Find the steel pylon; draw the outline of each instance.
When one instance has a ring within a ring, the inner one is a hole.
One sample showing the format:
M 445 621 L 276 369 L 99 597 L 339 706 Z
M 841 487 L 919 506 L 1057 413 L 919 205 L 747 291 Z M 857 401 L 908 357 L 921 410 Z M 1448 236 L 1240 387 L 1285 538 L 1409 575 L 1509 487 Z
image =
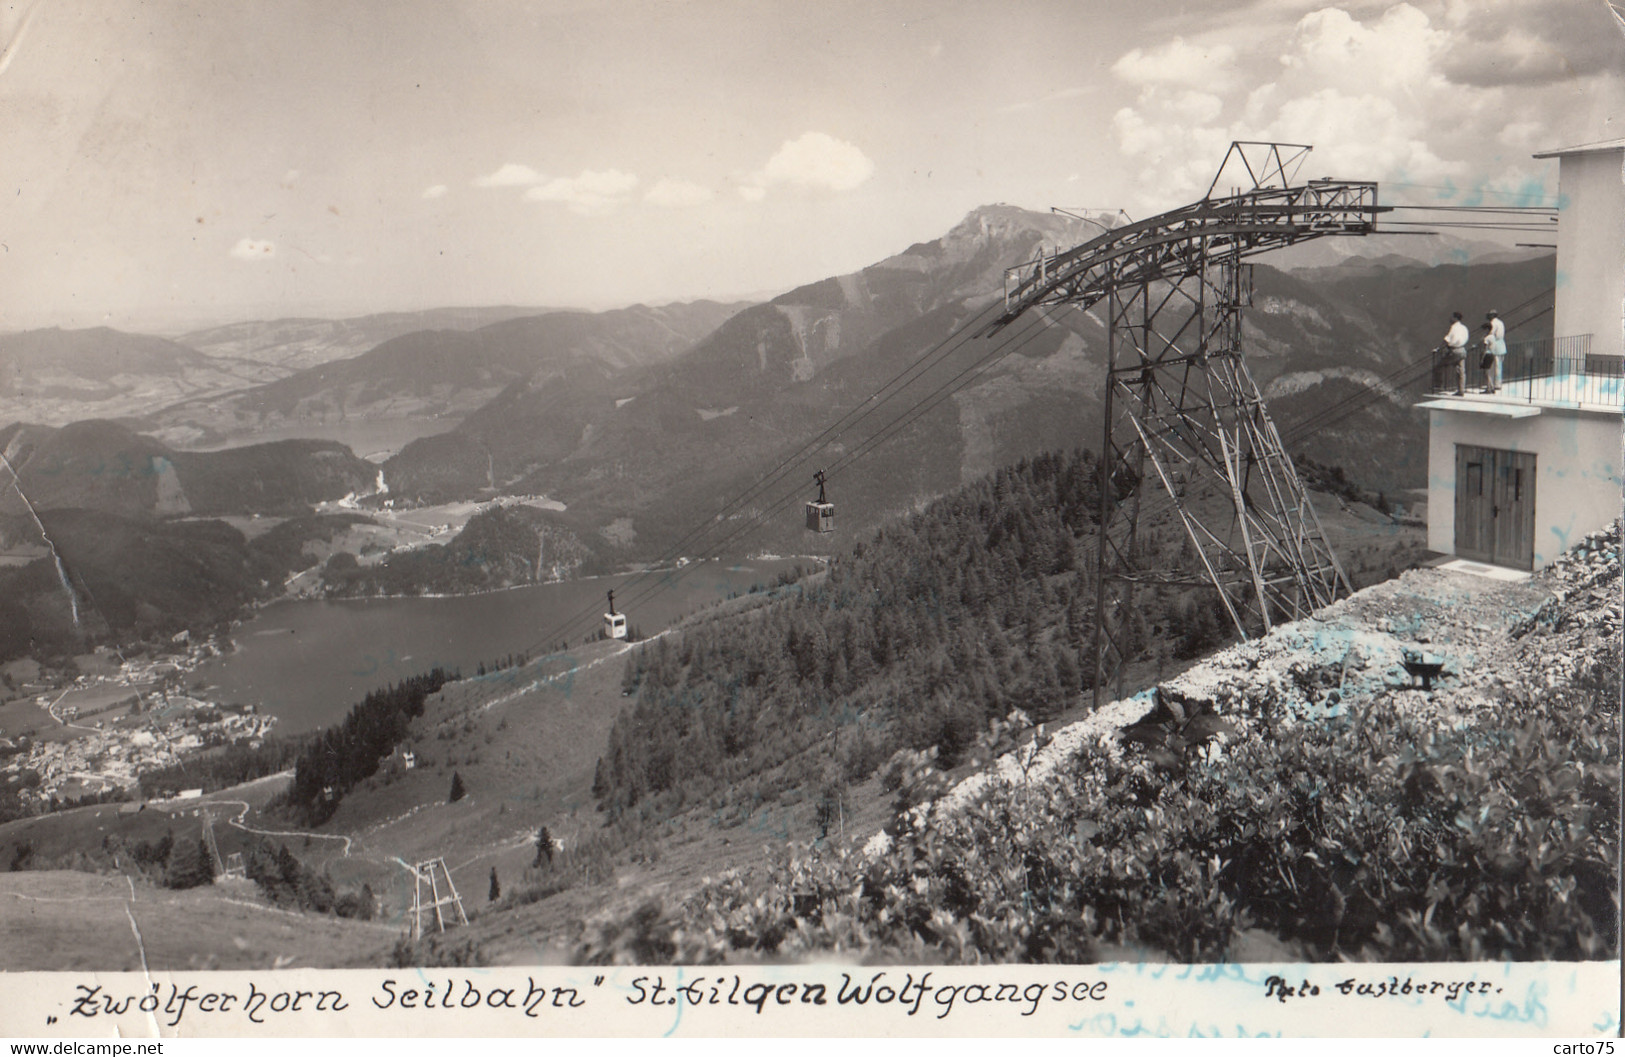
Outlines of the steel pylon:
M 1134 595 L 1150 585 L 1212 585 L 1230 622 L 1245 638 L 1304 615 L 1350 591 L 1348 583 L 1247 366 L 1242 344 L 1242 312 L 1252 301 L 1251 254 L 1323 235 L 1363 235 L 1375 229 L 1376 184 L 1325 180 L 1292 185 L 1292 173 L 1311 148 L 1297 144 L 1235 143 L 1202 202 L 1111 230 L 1078 247 L 1021 265 L 1007 276 L 1006 311 L 993 330 L 1039 304 L 1105 305 L 1108 338 L 1096 562 L 1094 697 L 1097 707 L 1107 692 L 1122 696 L 1125 669 L 1145 644 Z M 1179 520 L 1199 571 L 1167 569 L 1168 556 L 1141 553 L 1146 522 L 1167 513 Z M 1240 183 L 1232 194 L 1212 197 L 1227 175 Z

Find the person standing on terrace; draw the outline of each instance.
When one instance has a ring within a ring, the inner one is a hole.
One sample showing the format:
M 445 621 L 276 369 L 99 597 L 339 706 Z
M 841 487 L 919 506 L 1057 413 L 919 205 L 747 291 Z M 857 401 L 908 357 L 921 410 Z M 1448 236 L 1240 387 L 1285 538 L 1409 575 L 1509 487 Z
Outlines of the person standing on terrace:
M 1485 373 L 1485 383 L 1481 391 L 1487 394 L 1497 392 L 1498 384 L 1496 376 L 1496 358 L 1493 352 L 1493 340 L 1491 323 L 1485 322 L 1480 325 L 1481 334 L 1479 340 L 1479 346 L 1482 350 L 1479 368 Z
M 1463 321 L 1462 312 L 1452 312 L 1452 321 L 1444 339 L 1447 366 L 1453 366 L 1456 378 L 1456 395 L 1465 395 L 1466 370 L 1465 365 L 1466 348 L 1470 335 Z
M 1487 351 L 1493 354 L 1494 358 L 1492 371 L 1487 379 L 1487 386 L 1490 392 L 1498 391 L 1503 381 L 1504 359 L 1507 351 L 1505 339 L 1505 326 L 1495 310 L 1491 310 L 1486 317 L 1490 331 L 1487 343 Z

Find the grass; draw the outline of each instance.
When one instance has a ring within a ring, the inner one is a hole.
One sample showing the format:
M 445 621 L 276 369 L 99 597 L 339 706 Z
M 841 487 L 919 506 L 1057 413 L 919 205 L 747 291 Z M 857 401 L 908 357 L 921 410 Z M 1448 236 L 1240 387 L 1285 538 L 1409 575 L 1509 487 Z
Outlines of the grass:
M 320 853 L 335 875 L 362 876 L 366 863 L 395 858 L 411 863 L 444 856 L 467 909 L 484 907 L 490 870 L 495 867 L 505 888 L 515 888 L 535 857 L 534 838 L 541 825 L 572 844 L 602 826 L 589 795 L 598 754 L 621 704 L 619 644 L 598 643 L 576 652 L 582 668 L 571 677 L 557 678 L 559 665 L 542 662 L 451 685 L 429 699 L 408 744 L 419 760 L 414 770 L 378 774 L 350 791 L 322 832 L 355 834 L 359 841 L 350 861 L 336 860 L 329 849 Z M 396 864 L 384 877 L 371 879 L 387 914 L 404 912 L 411 903 L 411 876 Z M 456 803 L 447 803 L 453 773 L 461 775 L 468 794 Z
M 167 831 L 177 838 L 200 835 L 202 820 L 197 813 L 207 807 L 216 819 L 215 831 L 222 855 L 244 850 L 252 838 L 225 821 L 237 815 L 241 805 L 222 801 L 243 801 L 256 809 L 265 804 L 280 788 L 285 779 L 268 779 L 220 791 L 200 800 L 175 802 L 163 805 L 150 801 L 145 809 L 131 814 L 121 813 L 122 804 L 106 804 L 68 810 L 13 821 L 0 826 L 0 855 L 8 864 L 20 845 L 30 844 L 35 869 L 72 861 L 78 853 L 98 854 L 109 836 L 118 838 L 129 844 L 159 841 Z M 263 828 L 286 828 L 264 823 L 251 813 L 247 824 Z M 300 850 L 299 839 L 286 841 L 297 854 Z
M 383 964 L 399 930 L 389 925 L 288 913 L 260 904 L 253 884 L 241 881 L 182 891 L 169 891 L 113 876 L 64 871 L 22 871 L 0 875 L 0 971 L 67 970 L 140 971 L 144 966 L 151 971 L 281 968 L 285 967 Z M 140 933 L 139 942 L 131 923 L 132 916 Z
M 59 724 L 52 720 L 45 709 L 35 702 L 35 694 L 0 704 L 0 735 L 14 738 L 24 734 L 36 736 L 59 728 Z M 61 691 L 52 691 L 48 696 L 53 701 Z

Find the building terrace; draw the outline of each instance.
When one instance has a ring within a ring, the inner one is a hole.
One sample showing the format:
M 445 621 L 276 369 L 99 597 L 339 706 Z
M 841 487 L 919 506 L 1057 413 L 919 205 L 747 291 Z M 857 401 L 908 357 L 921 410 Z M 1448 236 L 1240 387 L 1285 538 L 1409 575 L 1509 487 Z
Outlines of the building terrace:
M 1490 392 L 1490 372 L 1481 367 L 1477 352 L 1470 350 L 1466 366 L 1464 394 L 1455 393 L 1455 369 L 1436 352 L 1428 407 L 1499 413 L 1519 418 L 1538 413 L 1543 408 L 1619 414 L 1625 407 L 1625 357 L 1593 351 L 1592 335 L 1584 334 L 1508 343 L 1499 389 Z M 1512 409 L 1520 405 L 1534 410 L 1519 413 Z M 1466 405 L 1451 405 L 1456 400 L 1468 401 Z

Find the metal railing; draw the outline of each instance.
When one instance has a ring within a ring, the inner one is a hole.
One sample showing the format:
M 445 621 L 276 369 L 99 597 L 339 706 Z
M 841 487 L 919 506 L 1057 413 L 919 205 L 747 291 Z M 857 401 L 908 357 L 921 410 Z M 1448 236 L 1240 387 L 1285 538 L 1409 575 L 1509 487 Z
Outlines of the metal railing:
M 1584 334 L 1509 342 L 1502 362 L 1500 384 L 1496 395 L 1501 399 L 1533 404 L 1625 406 L 1625 356 L 1591 353 L 1591 334 Z M 1465 360 L 1458 371 L 1456 359 L 1441 347 L 1434 350 L 1430 395 L 1454 395 L 1459 387 L 1465 392 L 1483 394 L 1491 383 L 1491 370 L 1483 367 L 1484 347 L 1477 342 L 1467 347 Z

